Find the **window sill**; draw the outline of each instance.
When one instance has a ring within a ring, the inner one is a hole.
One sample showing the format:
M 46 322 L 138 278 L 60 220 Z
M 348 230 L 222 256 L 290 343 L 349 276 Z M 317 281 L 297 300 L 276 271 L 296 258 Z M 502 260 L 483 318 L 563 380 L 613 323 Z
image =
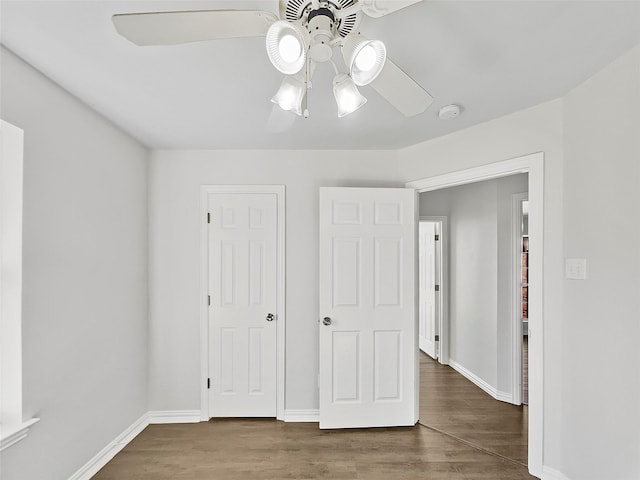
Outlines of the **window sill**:
M 27 437 L 29 429 L 41 419 L 37 418 L 34 418 L 20 424 L 4 425 L 0 425 L 0 451 L 2 451 Z

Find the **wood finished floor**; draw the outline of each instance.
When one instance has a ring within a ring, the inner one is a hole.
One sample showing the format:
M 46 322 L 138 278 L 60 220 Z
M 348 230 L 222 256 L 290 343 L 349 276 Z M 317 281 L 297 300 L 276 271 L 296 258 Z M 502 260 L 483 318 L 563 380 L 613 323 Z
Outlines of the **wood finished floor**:
M 94 480 L 155 480 L 326 479 L 408 480 L 413 479 L 444 480 L 510 480 L 531 479 L 525 467 L 478 450 L 424 427 L 336 430 L 319 430 L 316 423 L 284 423 L 269 419 L 228 419 L 195 424 L 153 425 L 148 427 L 94 476 Z
M 421 351 L 420 358 L 420 423 L 427 425 L 468 442 L 479 448 L 490 451 L 526 465 L 528 457 L 528 408 L 524 406 L 517 406 L 496 400 L 450 367 L 439 364 Z
M 156 480 L 333 479 L 403 480 L 416 479 L 439 480 L 511 480 L 532 479 L 525 466 L 515 462 L 526 463 L 526 409 L 496 401 L 449 367 L 441 366 L 423 354 L 421 358 L 421 421 L 447 433 L 441 433 L 425 427 L 336 430 L 319 430 L 316 423 L 284 423 L 269 419 L 226 419 L 197 424 L 153 425 L 148 427 L 94 476 L 94 480 Z M 492 451 L 514 460 L 510 461 L 484 450 Z M 451 435 L 474 444 L 477 448 L 455 439 Z

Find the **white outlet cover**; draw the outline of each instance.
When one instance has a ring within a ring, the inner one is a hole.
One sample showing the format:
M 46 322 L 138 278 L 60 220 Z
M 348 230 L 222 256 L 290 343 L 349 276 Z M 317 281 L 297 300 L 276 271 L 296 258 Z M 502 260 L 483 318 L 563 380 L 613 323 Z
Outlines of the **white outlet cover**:
M 586 280 L 586 259 L 580 258 L 567 258 L 565 265 L 565 276 L 567 279 L 582 280 Z

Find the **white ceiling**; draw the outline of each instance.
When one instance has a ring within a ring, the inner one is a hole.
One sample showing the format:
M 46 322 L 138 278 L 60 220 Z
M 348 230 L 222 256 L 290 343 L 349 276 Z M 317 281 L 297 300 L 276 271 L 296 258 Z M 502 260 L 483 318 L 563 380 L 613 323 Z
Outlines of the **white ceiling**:
M 435 97 L 435 102 L 424 114 L 406 119 L 368 86 L 360 89 L 369 102 L 354 114 L 338 120 L 331 87 L 333 71 L 328 63 L 317 67 L 309 97 L 310 118 L 304 119 L 281 111 L 269 101 L 283 78 L 267 60 L 263 38 L 221 40 L 176 46 L 138 47 L 116 34 L 110 19 L 114 13 L 230 8 L 278 11 L 276 0 L 137 1 L 1 1 L 1 43 L 149 147 L 176 149 L 394 149 L 411 145 L 559 97 L 640 42 L 640 1 L 425 1 L 380 19 L 364 17 L 359 30 L 368 37 L 384 40 L 389 57 Z M 452 103 L 461 104 L 464 113 L 455 120 L 443 121 L 436 118 L 439 107 Z

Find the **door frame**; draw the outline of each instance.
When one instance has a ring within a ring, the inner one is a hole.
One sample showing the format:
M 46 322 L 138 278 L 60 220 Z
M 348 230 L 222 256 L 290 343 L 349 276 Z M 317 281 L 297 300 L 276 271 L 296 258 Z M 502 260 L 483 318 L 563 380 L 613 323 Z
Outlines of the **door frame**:
M 528 469 L 531 474 L 540 478 L 542 474 L 544 447 L 543 433 L 544 419 L 543 347 L 544 333 L 543 296 L 544 226 L 543 222 L 544 194 L 544 152 L 538 152 L 502 161 L 407 182 L 406 187 L 415 189 L 417 193 L 432 191 L 522 173 L 528 173 L 528 185 L 530 210 L 529 221 L 529 232 L 530 244 L 536 252 L 530 260 L 529 269 L 530 282 L 538 287 L 529 292 L 529 404 Z
M 448 258 L 448 235 L 447 216 L 418 216 L 418 222 L 424 221 L 436 223 L 440 223 L 440 278 L 439 305 L 437 317 L 438 331 L 440 336 L 437 353 L 437 361 L 444 365 L 449 365 L 449 322 L 448 318 L 449 298 L 449 277 L 448 271 L 449 267 Z
M 209 390 L 208 386 L 210 349 L 209 340 L 209 307 L 208 303 L 209 269 L 209 235 L 207 218 L 208 212 L 208 195 L 213 194 L 237 194 L 241 195 L 262 194 L 272 194 L 276 195 L 277 213 L 277 251 L 276 272 L 277 277 L 276 294 L 276 368 L 276 418 L 284 421 L 285 403 L 285 335 L 286 326 L 285 303 L 285 275 L 286 271 L 285 254 L 285 185 L 200 185 L 200 203 L 199 220 L 201 224 L 200 281 L 200 345 L 201 421 L 209 421 Z
M 523 348 L 522 310 L 521 297 L 522 299 L 521 276 L 521 260 L 522 228 L 522 207 L 521 202 L 528 199 L 528 193 L 518 193 L 512 195 L 512 253 L 511 257 L 512 267 L 512 282 L 511 280 L 512 292 L 511 301 L 513 344 L 512 349 L 513 357 L 512 364 L 513 368 L 512 373 L 512 403 L 516 405 L 522 405 L 522 370 L 523 364 L 522 360 Z

